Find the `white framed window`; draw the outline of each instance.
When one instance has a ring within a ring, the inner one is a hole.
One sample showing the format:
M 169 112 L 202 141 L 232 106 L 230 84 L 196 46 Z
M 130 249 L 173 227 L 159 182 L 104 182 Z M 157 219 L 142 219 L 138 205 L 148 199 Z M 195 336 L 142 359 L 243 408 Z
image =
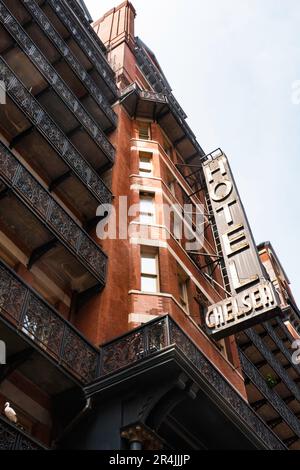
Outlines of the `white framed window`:
M 147 177 L 153 176 L 153 163 L 152 154 L 147 152 L 140 152 L 139 155 L 139 172 L 140 176 Z
M 142 193 L 140 195 L 140 215 L 139 219 L 140 223 L 147 225 L 148 224 L 154 224 L 155 222 L 155 204 L 154 195 L 150 194 Z
M 149 293 L 155 293 L 159 292 L 159 279 L 158 256 L 158 252 L 148 252 L 142 249 L 141 254 L 141 291 Z

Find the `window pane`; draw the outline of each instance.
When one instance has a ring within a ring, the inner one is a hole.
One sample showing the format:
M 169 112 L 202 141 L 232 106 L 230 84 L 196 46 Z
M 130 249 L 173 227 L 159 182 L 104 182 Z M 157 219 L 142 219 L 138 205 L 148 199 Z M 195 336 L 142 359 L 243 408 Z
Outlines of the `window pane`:
M 146 171 L 151 171 L 152 169 L 152 162 L 151 158 L 143 157 L 141 157 L 140 160 L 140 169 Z
M 153 215 L 150 215 L 141 213 L 140 216 L 139 222 L 142 224 L 148 225 L 150 224 L 154 224 L 154 219 Z
M 157 279 L 154 277 L 150 277 L 142 276 L 141 281 L 141 290 L 144 292 L 148 292 L 153 293 L 157 292 Z
M 154 255 L 147 255 L 143 254 L 142 256 L 141 263 L 141 270 L 142 274 L 158 275 L 157 274 L 157 267 L 156 256 Z
M 148 123 L 140 123 L 139 126 L 139 138 L 145 140 L 149 140 L 150 138 L 150 124 Z
M 153 214 L 154 210 L 154 201 L 152 196 L 143 196 L 143 194 L 140 198 L 140 212 Z

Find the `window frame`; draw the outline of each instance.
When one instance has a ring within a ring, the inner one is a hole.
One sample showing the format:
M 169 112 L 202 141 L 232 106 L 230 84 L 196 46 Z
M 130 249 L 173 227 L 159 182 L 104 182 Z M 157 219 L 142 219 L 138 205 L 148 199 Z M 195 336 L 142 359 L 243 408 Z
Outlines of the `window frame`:
M 160 291 L 160 284 L 159 261 L 159 254 L 157 250 L 148 250 L 142 247 L 141 248 L 140 260 L 141 259 L 140 265 L 141 273 L 140 277 L 141 281 L 141 292 L 147 293 L 150 294 L 158 294 Z M 147 273 L 148 272 L 143 272 L 143 259 L 148 259 L 153 259 L 155 262 L 155 274 Z M 151 279 L 155 281 L 156 286 L 156 290 L 152 291 L 153 290 L 144 290 L 143 287 L 143 279 Z

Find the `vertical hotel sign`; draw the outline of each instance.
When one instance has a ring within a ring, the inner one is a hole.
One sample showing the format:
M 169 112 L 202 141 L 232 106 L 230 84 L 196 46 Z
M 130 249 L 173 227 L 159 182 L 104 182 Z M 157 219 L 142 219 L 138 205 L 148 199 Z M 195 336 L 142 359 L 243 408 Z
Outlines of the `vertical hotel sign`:
M 209 307 L 206 316 L 206 325 L 208 332 L 218 339 L 248 328 L 256 324 L 276 316 L 279 312 L 278 300 L 271 282 L 265 279 L 258 253 L 247 219 L 245 212 L 236 187 L 226 156 L 219 150 L 216 155 L 204 163 L 204 172 L 210 199 L 222 247 L 223 255 L 229 278 L 232 296 L 216 304 Z

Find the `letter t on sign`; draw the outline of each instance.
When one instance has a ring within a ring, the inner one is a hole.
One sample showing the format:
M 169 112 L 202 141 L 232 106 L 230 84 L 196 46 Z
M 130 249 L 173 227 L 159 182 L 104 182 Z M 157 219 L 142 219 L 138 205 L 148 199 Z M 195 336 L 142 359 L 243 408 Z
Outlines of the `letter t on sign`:
M 215 174 L 220 171 L 223 176 L 225 176 L 227 173 L 223 160 L 217 160 L 206 166 L 205 169 L 207 179 L 210 184 L 214 182 L 214 174 Z

